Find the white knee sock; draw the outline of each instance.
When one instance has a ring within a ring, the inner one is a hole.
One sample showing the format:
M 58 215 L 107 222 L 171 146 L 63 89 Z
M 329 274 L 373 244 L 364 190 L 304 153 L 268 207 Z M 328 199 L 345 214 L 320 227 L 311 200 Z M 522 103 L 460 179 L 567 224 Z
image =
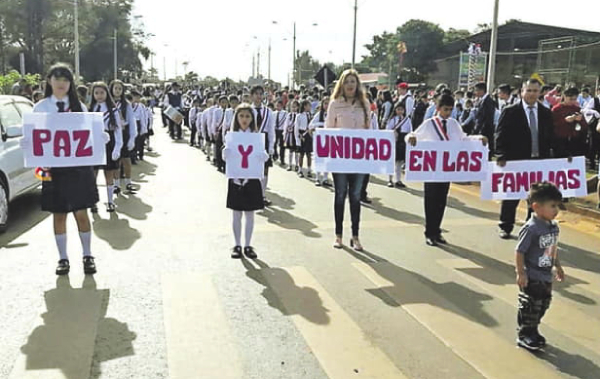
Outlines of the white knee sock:
M 402 181 L 401 180 L 402 162 L 396 162 L 395 165 L 395 172 L 396 182 Z
M 114 179 L 114 186 L 116 187 L 120 187 L 120 179 Z
M 82 246 L 83 252 L 83 256 L 91 256 L 91 231 L 89 232 L 79 232 L 79 234 Z
M 68 259 L 67 250 L 67 235 L 65 234 L 55 234 L 55 238 L 57 246 L 59 253 L 60 259 Z
M 294 153 L 295 166 L 296 165 L 298 168 L 299 164 L 299 155 L 298 153 Z
M 262 187 L 262 191 L 263 197 L 266 197 L 266 192 L 268 181 L 268 176 L 264 176 L 261 180 Z
M 113 197 L 114 189 L 114 185 L 108 185 L 107 183 L 107 195 L 108 203 L 111 204 L 113 203 Z
M 254 224 L 254 211 L 246 211 L 244 212 L 245 216 L 245 246 L 251 246 L 251 241 L 253 232 Z
M 233 214 L 233 218 L 232 225 L 235 243 L 235 246 L 241 246 L 241 223 L 243 211 L 235 211 L 234 209 Z
M 293 157 L 294 153 L 291 151 L 289 151 L 288 154 L 288 163 L 291 167 L 293 163 Z

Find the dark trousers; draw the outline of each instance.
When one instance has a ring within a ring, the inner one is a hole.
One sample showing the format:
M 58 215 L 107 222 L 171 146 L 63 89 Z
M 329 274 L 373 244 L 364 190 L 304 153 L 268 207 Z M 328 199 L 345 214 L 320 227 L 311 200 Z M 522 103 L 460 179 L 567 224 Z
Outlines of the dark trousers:
M 281 164 L 285 164 L 285 153 L 284 134 L 283 130 L 276 130 L 275 152 L 274 157 L 275 160 L 279 159 Z
M 148 134 L 142 134 L 144 135 L 139 135 L 136 137 L 135 146 L 135 150 L 137 154 L 137 157 L 141 160 L 143 160 L 144 156 L 144 150 L 145 142 L 147 138 Z M 131 154 L 134 155 L 136 154 Z
M 335 190 L 334 211 L 335 219 L 335 234 L 340 237 L 343 233 L 344 208 L 346 198 L 349 194 L 350 211 L 352 227 L 352 237 L 358 237 L 359 233 L 361 203 L 360 202 L 360 193 L 362 188 L 362 184 L 365 176 L 364 174 L 351 174 L 333 173 L 333 177 Z
M 508 233 L 512 233 L 516 219 L 516 211 L 520 201 L 518 200 L 503 200 L 501 207 L 499 228 L 503 230 Z M 529 206 L 527 216 L 527 221 L 531 216 L 532 210 Z
M 587 155 L 590 162 L 590 169 L 595 170 L 597 164 L 600 157 L 600 133 L 595 130 L 596 126 L 590 128 L 590 130 L 588 142 L 589 146 Z
M 518 311 L 517 320 L 519 337 L 531 336 L 536 333 L 541 320 L 549 308 L 552 297 L 552 282 L 530 281 L 526 288 L 520 290 L 518 300 Z
M 191 126 L 191 132 L 190 141 L 190 145 L 192 145 L 192 146 L 196 144 L 196 140 L 197 128 L 195 124 Z
M 219 133 L 219 135 L 215 140 L 215 155 L 216 153 L 215 160 L 216 164 L 218 168 L 224 170 L 225 164 L 221 152 L 224 145 L 223 139 L 221 138 Z
M 169 133 L 171 137 L 171 138 L 175 138 L 180 139 L 182 136 L 182 129 L 181 124 L 177 124 L 173 121 L 169 119 Z
M 445 211 L 450 184 L 451 183 L 424 183 L 424 197 L 425 219 L 426 225 L 425 236 L 429 238 L 434 238 L 441 235 L 441 225 Z
M 367 199 L 368 195 L 367 190 L 370 179 L 370 175 L 366 173 L 361 187 L 361 193 L 360 197 L 362 201 L 362 199 Z

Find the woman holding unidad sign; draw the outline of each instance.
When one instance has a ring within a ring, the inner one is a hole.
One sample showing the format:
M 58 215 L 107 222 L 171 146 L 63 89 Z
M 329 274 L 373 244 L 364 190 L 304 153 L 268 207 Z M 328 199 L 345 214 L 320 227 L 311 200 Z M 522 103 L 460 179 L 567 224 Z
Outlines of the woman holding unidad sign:
M 359 79 L 357 71 L 350 68 L 342 73 L 336 85 L 327 113 L 325 128 L 358 129 L 370 129 L 369 115 L 370 107 Z M 342 237 L 343 231 L 344 208 L 347 195 L 349 195 L 350 209 L 352 228 L 352 238 L 349 243 L 357 251 L 363 250 L 359 237 L 360 211 L 361 207 L 360 198 L 363 181 L 365 180 L 365 174 L 351 173 L 333 173 L 335 192 L 334 208 L 335 218 L 335 231 L 336 237 L 333 247 L 339 249 L 343 247 Z
M 444 141 L 481 140 L 484 145 L 487 145 L 488 141 L 486 137 L 481 135 L 467 136 L 464 132 L 459 122 L 451 117 L 455 102 L 454 98 L 450 95 L 441 95 L 438 100 L 437 107 L 437 116 L 426 120 L 413 132 L 408 134 L 405 138 L 406 142 L 412 146 L 416 146 L 417 141 Z M 446 244 L 446 240 L 441 236 L 441 225 L 445 210 L 450 183 L 446 182 L 434 182 L 430 183 L 424 183 L 424 200 L 426 228 L 425 232 L 426 244 L 430 246 L 435 246 L 439 243 Z
M 228 179 L 228 189 L 226 206 L 233 211 L 233 223 L 232 223 L 235 245 L 232 251 L 231 258 L 238 259 L 242 258 L 241 235 L 241 227 L 242 215 L 245 215 L 245 246 L 242 253 L 251 259 L 256 259 L 257 255 L 251 245 L 251 241 L 254 225 L 254 212 L 264 208 L 262 185 L 260 179 L 232 179 Z M 232 132 L 251 133 L 259 133 L 253 109 L 249 104 L 241 104 L 236 109 L 232 128 Z M 225 142 L 225 146 L 222 153 L 223 158 L 226 162 L 233 152 L 232 148 L 229 144 L 229 137 Z M 263 150 L 263 154 L 257 156 L 263 158 L 261 165 L 269 159 L 269 154 Z
M 99 200 L 93 166 L 78 167 L 50 168 L 50 177 L 42 182 L 42 210 L 51 212 L 53 214 L 55 238 L 60 257 L 56 271 L 56 275 L 65 275 L 69 273 L 70 267 L 67 251 L 66 221 L 68 213 L 73 213 L 76 220 L 83 251 L 83 264 L 85 274 L 96 274 L 96 266 L 91 251 L 91 228 L 87 210 L 95 205 Z M 45 92 L 45 98 L 35 105 L 33 111 L 44 113 L 73 112 L 87 112 L 85 105 L 81 104 L 76 93 L 73 74 L 67 66 L 62 64 L 57 64 L 49 70 Z M 57 127 L 55 124 L 49 127 Z

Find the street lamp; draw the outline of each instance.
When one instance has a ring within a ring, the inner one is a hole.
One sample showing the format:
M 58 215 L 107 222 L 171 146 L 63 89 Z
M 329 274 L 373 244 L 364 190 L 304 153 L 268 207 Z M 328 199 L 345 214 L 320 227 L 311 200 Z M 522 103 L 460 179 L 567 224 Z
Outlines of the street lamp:
M 298 73 L 298 82 L 300 82 L 301 78 L 301 74 L 300 70 L 297 70 L 296 65 L 296 23 L 294 20 L 293 27 L 293 72 L 294 74 Z M 312 24 L 313 28 L 314 27 L 318 26 L 318 23 L 314 22 Z M 272 21 L 272 25 L 273 24 L 277 25 L 279 23 L 276 21 Z M 292 89 L 295 85 L 294 84 L 294 80 L 292 80 Z

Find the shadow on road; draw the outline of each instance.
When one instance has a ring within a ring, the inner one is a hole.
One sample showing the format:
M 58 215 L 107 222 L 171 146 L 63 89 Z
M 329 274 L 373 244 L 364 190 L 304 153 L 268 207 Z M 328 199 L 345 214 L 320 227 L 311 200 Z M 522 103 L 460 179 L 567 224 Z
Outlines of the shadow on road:
M 362 206 L 365 208 L 369 208 L 375 211 L 376 213 L 388 218 L 394 219 L 394 220 L 406 223 L 413 224 L 424 225 L 425 221 L 423 217 L 411 213 L 405 212 L 392 208 L 384 206 L 380 198 L 372 198 L 372 204 L 368 205 L 363 204 Z
M 450 254 L 463 259 L 469 260 L 482 268 L 460 268 L 456 270 L 469 275 L 481 281 L 494 285 L 511 285 L 515 284 L 515 269 L 513 265 L 500 261 L 478 252 L 454 245 L 449 244 L 438 246 L 443 250 Z M 567 280 L 561 283 L 554 283 L 553 290 L 559 293 L 566 298 L 579 303 L 589 305 L 597 304 L 595 300 L 580 294 L 569 291 L 569 288 L 579 284 L 589 284 L 588 282 L 569 276 L 567 271 Z
M 93 219 L 92 226 L 94 233 L 97 237 L 106 241 L 114 250 L 128 250 L 135 242 L 141 238 L 141 233 L 136 229 L 132 228 L 129 224 L 129 220 L 125 219 L 119 219 L 117 212 L 110 213 L 110 219 L 103 219 L 97 214 L 92 215 Z
M 561 261 L 566 262 L 579 269 L 595 273 L 600 274 L 600 256 L 599 254 L 570 245 L 559 242 L 559 254 Z
M 91 362 L 96 361 L 96 366 L 101 362 L 134 354 L 132 342 L 137 335 L 130 331 L 126 323 L 106 317 L 110 294 L 109 289 L 97 290 L 94 278 L 88 275 L 84 280 L 82 288 L 74 289 L 71 285 L 68 276 L 59 277 L 55 288 L 44 293 L 46 312 L 41 315 L 43 323 L 34 330 L 21 350 L 26 356 L 26 370 L 59 369 L 67 379 L 80 379 L 89 376 Z M 92 378 L 99 378 L 99 368 L 96 375 L 92 374 Z
M 37 189 L 14 200 L 9 206 L 9 214 L 8 227 L 5 233 L 0 234 L 0 247 L 8 248 L 25 247 L 27 243 L 15 244 L 10 243 L 51 215 L 50 213 L 41 211 L 41 189 Z
M 559 372 L 581 379 L 596 379 L 600 377 L 600 367 L 592 361 L 578 354 L 571 354 L 560 349 L 554 346 L 547 346 L 543 351 L 532 353 L 534 355 L 538 358 L 548 362 L 554 366 Z
M 138 183 L 147 183 L 148 181 L 146 178 L 149 176 L 155 176 L 156 174 L 157 165 L 148 161 L 147 159 L 143 161 L 138 161 L 137 165 L 133 166 L 132 173 L 132 181 Z
M 410 304 L 421 304 L 425 303 L 457 314 L 465 318 L 488 327 L 499 325 L 497 321 L 483 309 L 483 302 L 494 300 L 491 296 L 473 290 L 453 282 L 437 283 L 422 275 L 398 266 L 368 251 L 358 252 L 345 247 L 344 251 L 367 264 L 380 276 L 394 285 L 392 286 L 365 290 L 391 307 L 397 307 Z M 389 293 L 397 295 L 392 299 Z M 449 307 L 446 301 L 454 305 Z M 400 303 L 395 299 L 401 298 Z M 426 290 L 419 290 L 419 287 Z
M 299 217 L 291 213 L 284 210 L 278 209 L 275 207 L 280 207 L 285 209 L 292 210 L 295 203 L 295 201 L 272 192 L 267 192 L 267 197 L 272 199 L 273 205 L 265 208 L 256 214 L 262 217 L 266 217 L 268 222 L 276 225 L 284 229 L 300 231 L 304 236 L 314 238 L 322 237 L 320 233 L 314 231 L 318 226 L 310 221 Z
M 270 268 L 269 265 L 259 259 L 256 259 L 251 261 L 243 258 L 242 263 L 246 269 L 246 275 L 259 284 L 266 288 L 261 293 L 270 306 L 278 310 L 284 315 L 289 316 L 294 315 L 298 315 L 310 322 L 320 325 L 324 325 L 329 324 L 330 318 L 328 314 L 328 310 L 324 307 L 318 292 L 314 289 L 309 287 L 300 287 L 296 285 L 293 279 L 284 269 L 278 268 Z M 279 296 L 285 296 L 286 307 Z M 272 287 L 269 282 L 273 283 Z
M 131 194 L 126 197 L 120 196 L 116 198 L 115 203 L 117 206 L 117 213 L 124 214 L 134 219 L 139 220 L 145 220 L 148 218 L 148 214 L 153 210 L 153 207 L 148 204 L 144 203 L 141 198 L 133 194 Z

